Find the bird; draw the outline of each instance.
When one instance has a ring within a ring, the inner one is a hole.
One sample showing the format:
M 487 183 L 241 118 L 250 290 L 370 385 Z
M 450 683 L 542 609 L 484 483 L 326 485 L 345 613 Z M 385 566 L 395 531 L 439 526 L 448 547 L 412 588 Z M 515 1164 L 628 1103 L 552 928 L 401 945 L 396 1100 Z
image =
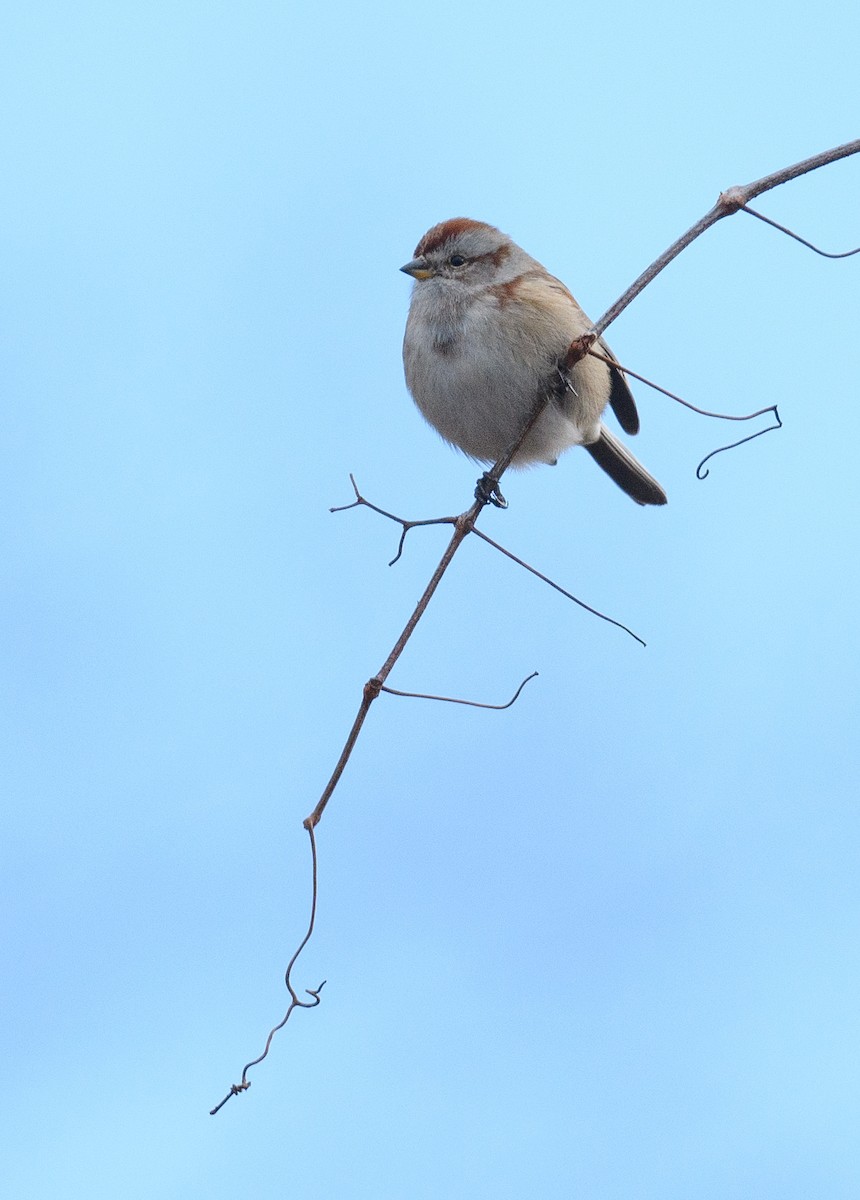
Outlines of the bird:
M 626 435 L 639 432 L 639 412 L 622 370 L 602 338 L 597 344 L 612 366 L 589 354 L 568 368 L 564 360 L 571 343 L 591 330 L 591 322 L 566 286 L 497 227 L 467 218 L 452 218 L 433 226 L 419 241 L 412 259 L 400 268 L 414 280 L 403 345 L 405 382 L 420 412 L 445 440 L 476 461 L 494 463 L 514 444 L 539 397 L 547 397 L 546 406 L 512 460 L 513 467 L 540 463 L 555 464 L 562 451 L 580 444 L 615 483 L 639 505 L 666 505 L 665 490 L 601 419 L 609 406 Z

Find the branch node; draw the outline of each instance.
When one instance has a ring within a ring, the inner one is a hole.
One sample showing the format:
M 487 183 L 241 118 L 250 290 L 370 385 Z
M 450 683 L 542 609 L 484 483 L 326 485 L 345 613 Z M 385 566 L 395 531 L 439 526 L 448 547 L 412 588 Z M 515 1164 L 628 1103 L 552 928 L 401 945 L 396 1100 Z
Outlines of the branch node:
M 378 697 L 383 685 L 382 679 L 378 676 L 374 676 L 364 684 L 363 694 L 365 702 L 369 704 Z
M 559 365 L 563 375 L 584 358 L 597 340 L 598 336 L 595 332 L 590 332 L 575 339 L 570 345 Z
M 718 206 L 726 216 L 738 211 L 745 206 L 746 198 L 746 189 L 739 186 L 732 186 L 721 193 L 718 200 Z

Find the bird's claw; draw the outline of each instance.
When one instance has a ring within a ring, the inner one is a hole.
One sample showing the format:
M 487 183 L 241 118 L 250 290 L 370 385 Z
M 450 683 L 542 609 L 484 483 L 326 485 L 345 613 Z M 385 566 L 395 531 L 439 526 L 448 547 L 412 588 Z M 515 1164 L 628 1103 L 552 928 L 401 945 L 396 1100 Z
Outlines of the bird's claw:
M 499 480 L 493 476 L 485 472 L 477 482 L 475 490 L 475 498 L 484 505 L 489 504 L 504 510 L 508 507 L 508 503 L 500 489 Z

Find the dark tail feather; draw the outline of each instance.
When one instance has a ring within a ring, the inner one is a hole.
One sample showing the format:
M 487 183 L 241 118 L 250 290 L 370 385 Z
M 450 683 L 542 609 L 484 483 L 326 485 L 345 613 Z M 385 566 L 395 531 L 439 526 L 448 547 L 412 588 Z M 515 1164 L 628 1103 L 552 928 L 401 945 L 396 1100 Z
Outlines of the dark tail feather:
M 606 428 L 601 425 L 601 433 L 598 441 L 584 447 L 601 468 L 636 502 L 641 505 L 663 505 L 667 503 L 667 497 L 659 483 L 654 479 L 625 446 Z
M 633 395 L 622 372 L 618 368 L 610 367 L 610 391 L 609 404 L 623 431 L 628 434 L 633 435 L 638 434 L 640 425 L 638 413 Z M 614 359 L 613 353 L 601 338 L 598 344 L 606 356 Z

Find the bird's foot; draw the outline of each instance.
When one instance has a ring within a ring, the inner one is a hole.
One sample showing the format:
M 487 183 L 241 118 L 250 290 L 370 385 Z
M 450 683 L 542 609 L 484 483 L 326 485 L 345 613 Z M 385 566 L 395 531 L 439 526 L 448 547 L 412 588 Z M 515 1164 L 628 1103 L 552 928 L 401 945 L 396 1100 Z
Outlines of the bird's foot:
M 499 480 L 486 471 L 477 482 L 475 490 L 475 498 L 481 503 L 485 505 L 489 503 L 500 509 L 507 509 L 508 503 L 500 489 Z

